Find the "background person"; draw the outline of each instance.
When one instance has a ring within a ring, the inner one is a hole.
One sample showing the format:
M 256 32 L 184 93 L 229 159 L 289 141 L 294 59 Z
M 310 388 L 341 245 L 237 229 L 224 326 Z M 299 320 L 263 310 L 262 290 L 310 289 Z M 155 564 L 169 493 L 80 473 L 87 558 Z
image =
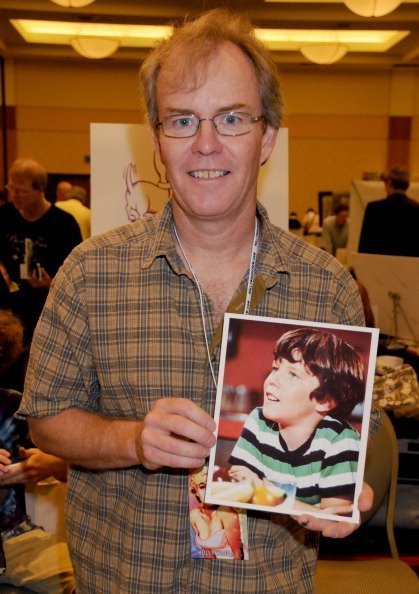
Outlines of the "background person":
M 59 458 L 46 454 L 35 448 L 29 438 L 27 423 L 13 418 L 22 397 L 18 391 L 5 387 L 0 387 L 0 552 L 5 570 L 0 576 L 0 583 L 10 584 L 27 587 L 34 591 L 49 594 L 71 594 L 74 590 L 74 577 L 66 543 L 34 524 L 26 512 L 25 493 L 25 484 L 35 484 L 39 481 L 52 476 L 60 481 L 66 481 L 67 473 L 67 464 Z M 23 350 L 23 327 L 18 318 L 9 311 L 0 311 L 0 371 L 4 379 L 4 372 L 17 361 Z
M 69 181 L 63 180 L 59 182 L 58 183 L 56 187 L 56 203 L 58 202 L 65 201 L 67 198 L 67 193 L 71 190 L 73 186 Z
M 15 161 L 10 168 L 7 188 L 11 203 L 0 207 L 0 259 L 11 281 L 19 286 L 19 294 L 12 297 L 12 307 L 24 322 L 27 342 L 29 342 L 48 293 L 52 279 L 68 254 L 81 240 L 80 230 L 74 218 L 51 204 L 45 197 L 45 189 L 47 185 L 47 173 L 41 165 L 32 159 L 21 158 Z
M 78 223 L 81 233 L 83 241 L 91 236 L 91 210 L 86 206 L 87 200 L 87 194 L 85 189 L 81 186 L 74 185 L 70 187 L 61 199 L 56 201 L 56 206 L 72 215 Z
M 192 559 L 188 499 L 189 470 L 203 466 L 215 441 L 214 407 L 223 315 L 227 309 L 257 315 L 363 325 L 362 305 L 351 276 L 334 258 L 271 224 L 265 209 L 257 201 L 257 178 L 260 167 L 270 156 L 281 120 L 281 99 L 274 65 L 265 47 L 255 38 L 251 25 L 240 15 L 216 9 L 179 28 L 142 62 L 141 81 L 154 140 L 174 193 L 160 213 L 82 242 L 73 252 L 56 277 L 34 339 L 20 415 L 28 419 L 37 446 L 70 462 L 67 508 L 68 540 L 79 594 L 111 592 L 152 594 L 194 591 L 201 594 L 311 592 L 316 562 L 317 531 L 340 538 L 354 530 L 355 525 L 300 516 L 301 527 L 293 518 L 250 513 L 248 519 L 249 561 Z M 366 487 L 358 505 L 371 506 L 371 490 Z
M 338 249 L 346 249 L 348 241 L 349 227 L 348 219 L 349 217 L 349 207 L 344 204 L 339 204 L 334 210 L 334 214 L 324 219 L 322 226 L 322 246 L 326 251 L 336 257 Z
M 385 189 L 388 196 L 381 200 L 369 202 L 366 207 L 361 230 L 358 251 L 364 253 L 401 256 L 419 257 L 419 203 L 406 195 L 410 182 L 409 171 L 399 166 L 393 166 L 384 177 Z

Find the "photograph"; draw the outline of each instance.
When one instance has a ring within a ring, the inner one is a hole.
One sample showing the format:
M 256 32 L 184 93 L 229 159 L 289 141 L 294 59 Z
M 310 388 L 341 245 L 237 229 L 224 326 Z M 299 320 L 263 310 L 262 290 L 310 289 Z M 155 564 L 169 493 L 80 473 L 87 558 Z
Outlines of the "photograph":
M 362 486 L 367 443 L 379 329 L 230 314 L 225 315 L 215 413 L 217 442 L 210 454 L 205 503 L 296 515 L 308 513 L 323 518 L 359 523 L 359 513 L 356 503 Z

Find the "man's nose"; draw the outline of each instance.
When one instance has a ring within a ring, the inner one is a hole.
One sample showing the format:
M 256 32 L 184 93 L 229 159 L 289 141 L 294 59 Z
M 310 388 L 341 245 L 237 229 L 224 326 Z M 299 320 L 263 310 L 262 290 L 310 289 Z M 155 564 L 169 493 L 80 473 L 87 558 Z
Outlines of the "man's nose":
M 220 152 L 222 149 L 222 142 L 221 137 L 216 130 L 212 120 L 210 119 L 202 119 L 197 132 L 194 137 L 193 150 L 195 152 L 200 152 L 203 154 L 210 154 L 214 152 Z

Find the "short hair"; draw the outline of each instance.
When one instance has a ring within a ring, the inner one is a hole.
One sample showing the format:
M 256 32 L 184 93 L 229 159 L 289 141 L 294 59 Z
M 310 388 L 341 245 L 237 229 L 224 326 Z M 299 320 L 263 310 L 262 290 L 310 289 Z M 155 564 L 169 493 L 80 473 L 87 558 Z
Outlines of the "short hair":
M 299 328 L 287 332 L 280 337 L 274 350 L 275 359 L 285 359 L 291 362 L 299 361 L 297 353 L 301 355 L 303 363 L 307 370 L 318 379 L 320 385 L 310 394 L 310 398 L 314 398 L 321 403 L 331 397 L 336 404 L 335 408 L 329 412 L 330 416 L 345 420 L 353 410 L 356 405 L 363 401 L 365 391 L 363 366 L 359 357 L 354 348 L 331 332 L 320 329 Z
M 383 180 L 389 182 L 394 189 L 403 191 L 408 189 L 410 182 L 410 178 L 408 170 L 398 165 L 390 168 L 387 174 Z
M 66 199 L 75 199 L 79 201 L 83 204 L 85 205 L 87 201 L 87 193 L 85 189 L 81 186 L 74 185 L 66 193 Z
M 156 129 L 159 119 L 156 96 L 157 78 L 164 64 L 169 60 L 176 65 L 176 81 L 180 87 L 193 77 L 193 85 L 197 87 L 205 74 L 205 67 L 224 42 L 231 42 L 243 51 L 253 66 L 260 89 L 262 109 L 266 124 L 278 129 L 281 123 L 283 104 L 275 65 L 267 48 L 256 38 L 251 22 L 244 16 L 226 9 L 214 9 L 205 13 L 194 21 L 186 22 L 181 27 L 175 27 L 171 37 L 162 41 L 150 54 L 143 63 L 140 72 L 140 80 L 147 117 L 152 128 Z
M 337 215 L 341 213 L 346 211 L 349 212 L 349 205 L 341 203 L 342 204 L 338 204 L 334 209 L 334 214 Z
M 48 182 L 48 176 L 46 170 L 35 160 L 28 158 L 19 158 L 14 161 L 11 166 L 9 172 L 9 178 L 17 177 L 29 179 L 31 182 L 33 189 L 42 191 L 46 189 Z
M 24 345 L 24 332 L 23 325 L 18 317 L 9 310 L 0 310 L 0 372 L 3 372 L 16 362 L 23 351 Z

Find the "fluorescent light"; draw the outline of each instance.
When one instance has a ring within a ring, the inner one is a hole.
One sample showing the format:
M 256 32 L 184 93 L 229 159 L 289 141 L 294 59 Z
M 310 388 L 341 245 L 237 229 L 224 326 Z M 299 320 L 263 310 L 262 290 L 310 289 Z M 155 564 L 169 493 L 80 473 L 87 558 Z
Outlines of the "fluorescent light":
M 409 34 L 409 31 L 343 30 L 303 30 L 291 29 L 287 30 L 273 29 L 256 29 L 255 33 L 258 38 L 265 43 L 270 50 L 298 50 L 302 44 L 309 43 L 338 43 L 346 45 L 349 51 L 376 52 L 385 52 L 394 45 Z
M 86 23 L 81 23 L 57 21 L 44 21 L 20 19 L 12 19 L 11 23 L 28 43 L 65 44 L 71 44 L 72 39 L 79 36 L 88 37 L 96 37 L 112 39 L 118 39 L 121 46 L 130 47 L 142 47 L 149 48 L 153 47 L 156 41 L 170 35 L 172 28 L 167 26 Z
M 154 46 L 157 40 L 167 37 L 171 34 L 172 27 L 167 26 L 85 23 L 81 23 L 57 21 L 41 21 L 21 19 L 12 19 L 11 22 L 25 40 L 30 43 L 57 44 L 71 44 L 71 40 L 77 36 L 109 38 L 117 39 L 122 47 L 135 47 L 150 48 Z M 311 30 L 289 29 L 256 29 L 255 33 L 258 38 L 265 43 L 270 50 L 277 51 L 299 51 L 301 45 L 307 43 L 339 43 L 345 45 L 349 51 L 366 52 L 384 52 L 408 35 L 410 31 L 368 30 Z

